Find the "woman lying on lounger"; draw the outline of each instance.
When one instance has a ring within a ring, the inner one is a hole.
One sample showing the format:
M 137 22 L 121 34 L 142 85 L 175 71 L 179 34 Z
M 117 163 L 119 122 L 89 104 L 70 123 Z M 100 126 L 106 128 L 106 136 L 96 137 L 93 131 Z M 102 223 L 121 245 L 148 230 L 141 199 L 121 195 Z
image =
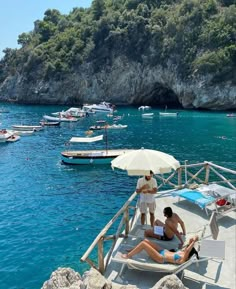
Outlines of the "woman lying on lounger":
M 194 247 L 195 242 L 199 241 L 198 240 L 198 236 L 195 236 L 189 240 L 189 242 L 186 248 L 175 252 L 164 249 L 159 246 L 159 245 L 152 242 L 146 239 L 142 241 L 127 254 L 122 254 L 123 259 L 124 258 L 130 258 L 135 255 L 144 250 L 150 257 L 152 259 L 158 263 L 166 263 L 181 264 L 185 262 L 189 259 L 190 259 L 192 255 L 196 254 L 198 260 L 199 258 L 198 253 Z

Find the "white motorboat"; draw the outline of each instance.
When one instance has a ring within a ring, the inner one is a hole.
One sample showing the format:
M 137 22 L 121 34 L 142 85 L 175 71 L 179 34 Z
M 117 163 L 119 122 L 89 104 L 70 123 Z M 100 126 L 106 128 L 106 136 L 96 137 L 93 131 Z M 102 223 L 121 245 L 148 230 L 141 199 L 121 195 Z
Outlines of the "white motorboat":
M 20 137 L 15 134 L 12 130 L 1 129 L 0 132 L 0 143 L 10 142 L 14 142 L 20 139 Z
M 140 110 L 146 110 L 151 109 L 151 106 L 141 106 L 137 109 Z
M 39 131 L 43 129 L 43 126 L 39 125 L 12 125 L 13 130 L 20 131 Z
M 16 131 L 18 130 L 13 130 L 13 134 L 15 135 L 22 136 L 29 136 L 35 133 L 35 131 L 33 130 L 25 130 L 27 131 L 22 130 Z
M 107 125 L 106 128 L 109 129 L 123 129 L 128 127 L 128 125 L 117 124 L 113 124 L 111 125 Z
M 178 116 L 178 112 L 159 112 L 160 117 L 161 116 L 165 116 L 170 117 L 171 116 L 175 117 Z
M 167 112 L 167 107 L 166 105 L 165 110 L 164 112 L 159 112 L 159 116 L 161 116 L 166 117 L 164 116 L 169 117 L 177 117 L 178 116 L 178 112 Z
M 52 113 L 53 116 L 60 117 L 66 117 L 70 116 L 80 118 L 80 117 L 84 117 L 86 116 L 86 112 L 80 108 L 72 107 L 67 110 L 59 112 Z
M 14 134 L 8 138 L 7 141 L 8 142 L 15 142 L 19 140 L 20 140 L 21 137 L 18 135 Z
M 90 104 L 92 105 L 87 104 L 83 105 L 83 108 L 82 109 L 87 112 L 92 111 L 104 113 L 113 113 L 114 109 L 114 106 L 110 103 L 104 101 L 98 104 Z
M 5 129 L 1 129 L 0 132 L 0 143 L 3 143 L 7 141 L 9 137 L 10 138 L 13 134 L 13 133 Z
M 230 113 L 232 114 L 227 114 L 227 117 L 236 117 L 236 114 Z
M 110 129 L 124 129 L 128 127 L 128 125 L 117 124 L 113 124 L 111 125 L 107 125 L 99 126 L 101 125 L 90 126 L 90 128 L 89 129 L 94 131 L 95 130 L 100 130 L 105 129 L 103 130 Z
M 62 161 L 64 164 L 77 165 L 89 165 L 106 164 L 110 164 L 112 160 L 118 156 L 127 152 L 131 150 L 127 149 L 110 149 L 104 148 L 106 149 L 99 149 L 83 150 L 65 151 L 61 153 L 62 157 Z M 98 141 L 103 140 L 103 135 L 98 135 L 100 136 L 92 137 L 72 137 L 69 142 L 70 143 L 93 143 Z M 106 146 L 107 148 L 107 143 Z
M 145 118 L 153 118 L 154 114 L 155 113 L 142 113 L 142 117 Z

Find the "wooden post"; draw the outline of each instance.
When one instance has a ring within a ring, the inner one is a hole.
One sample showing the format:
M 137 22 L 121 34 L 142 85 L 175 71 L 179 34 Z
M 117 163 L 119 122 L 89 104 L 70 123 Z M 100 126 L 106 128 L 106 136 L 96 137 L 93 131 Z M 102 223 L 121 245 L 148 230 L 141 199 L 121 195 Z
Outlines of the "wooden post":
M 178 187 L 181 188 L 182 186 L 182 168 L 180 168 L 182 167 L 178 168 Z
M 205 166 L 206 171 L 205 178 L 205 184 L 208 184 L 209 180 L 209 176 L 210 172 L 209 164 L 207 162 Z
M 129 233 L 129 207 L 128 205 L 124 213 L 125 214 L 124 219 L 125 217 L 125 236 L 127 237 Z
M 105 270 L 104 265 L 104 246 L 103 248 L 104 239 L 102 236 L 98 242 L 98 265 L 100 273 L 103 275 Z

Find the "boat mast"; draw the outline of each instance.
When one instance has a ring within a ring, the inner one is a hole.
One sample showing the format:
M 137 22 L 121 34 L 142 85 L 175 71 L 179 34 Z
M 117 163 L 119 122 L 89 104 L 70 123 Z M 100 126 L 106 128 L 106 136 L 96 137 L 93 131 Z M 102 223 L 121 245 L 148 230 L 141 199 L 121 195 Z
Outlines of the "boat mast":
M 108 154 L 108 141 L 107 128 L 107 123 L 104 127 L 105 133 L 105 142 L 106 150 L 106 154 Z

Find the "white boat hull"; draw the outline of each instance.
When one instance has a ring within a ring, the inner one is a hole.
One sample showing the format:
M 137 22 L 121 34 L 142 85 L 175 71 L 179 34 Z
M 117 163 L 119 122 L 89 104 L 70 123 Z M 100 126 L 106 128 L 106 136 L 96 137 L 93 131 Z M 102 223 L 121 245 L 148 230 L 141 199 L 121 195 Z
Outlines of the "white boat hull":
M 36 126 L 38 125 L 34 126 L 30 125 L 29 126 L 27 125 L 12 125 L 13 130 L 20 131 L 38 131 L 43 129 L 43 127 L 41 126 Z
M 166 117 L 164 116 L 169 117 L 174 117 L 178 116 L 178 113 L 177 112 L 175 113 L 161 112 L 160 111 L 159 115 L 162 116 Z
M 34 130 L 30 131 L 32 130 L 22 131 L 24 130 L 20 131 L 13 131 L 14 134 L 20 136 L 29 136 L 33 134 L 34 134 L 35 131 Z
M 4 143 L 7 142 L 8 138 L 9 138 L 14 134 L 7 132 L 5 133 L 0 133 L 0 143 Z
M 43 119 L 49 120 L 47 121 L 60 122 L 77 122 L 78 120 L 77 118 L 73 117 L 55 117 L 53 116 L 45 115 L 44 114 Z
M 13 142 L 14 142 L 20 139 L 20 136 L 16 135 L 13 131 L 9 130 L 1 130 L 0 133 L 0 143 Z
M 102 113 L 113 113 L 114 110 L 112 106 L 111 105 L 111 104 L 104 102 L 99 103 L 101 104 L 94 104 L 88 105 L 90 104 L 84 105 L 83 106 L 82 110 L 87 111 L 85 112 L 89 111 L 93 111 L 97 113 L 97 112 Z
M 66 151 L 61 153 L 62 157 L 62 162 L 66 164 L 75 165 L 100 165 L 111 164 L 111 161 L 118 156 L 132 150 L 124 149 L 125 150 L 119 149 L 118 149 L 116 150 L 93 150 L 73 151 Z
M 154 113 L 143 113 L 142 116 L 144 118 L 152 118 L 154 115 Z

